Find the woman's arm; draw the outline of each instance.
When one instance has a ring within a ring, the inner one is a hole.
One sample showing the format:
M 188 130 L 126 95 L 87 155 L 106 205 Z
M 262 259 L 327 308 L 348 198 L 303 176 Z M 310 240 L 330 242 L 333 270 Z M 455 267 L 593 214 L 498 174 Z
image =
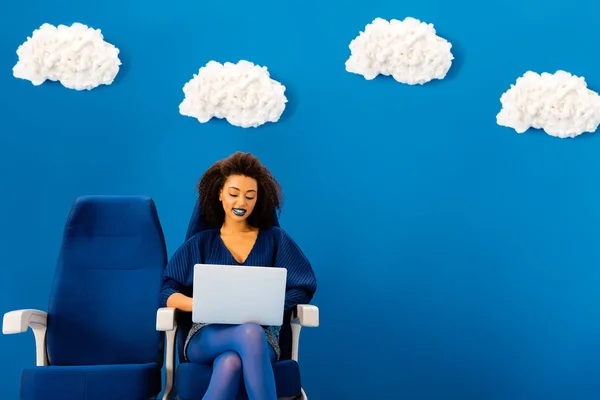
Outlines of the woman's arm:
M 192 292 L 190 289 L 193 284 L 193 265 L 201 261 L 201 257 L 199 247 L 197 241 L 193 237 L 180 247 L 169 261 L 165 269 L 163 276 L 163 282 L 160 293 L 160 307 L 171 307 L 186 312 L 192 312 L 192 298 L 186 295 Z
M 181 293 L 174 293 L 170 295 L 166 302 L 167 307 L 175 308 L 182 311 L 187 312 L 192 312 L 192 298 L 184 295 Z
M 285 311 L 294 308 L 299 304 L 308 304 L 312 300 L 317 288 L 317 282 L 314 272 L 310 263 L 299 247 L 283 229 L 277 229 L 277 253 L 275 262 L 275 266 L 286 268 L 288 272 L 287 277 L 287 286 L 285 302 Z

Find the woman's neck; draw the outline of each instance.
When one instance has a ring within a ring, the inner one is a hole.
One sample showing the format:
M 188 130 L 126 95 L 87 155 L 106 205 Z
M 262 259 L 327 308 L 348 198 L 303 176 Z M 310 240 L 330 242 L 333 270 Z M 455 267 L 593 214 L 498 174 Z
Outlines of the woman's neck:
M 248 224 L 246 220 L 242 221 L 232 221 L 226 218 L 220 230 L 221 233 L 226 235 L 244 233 L 250 232 L 256 230 Z

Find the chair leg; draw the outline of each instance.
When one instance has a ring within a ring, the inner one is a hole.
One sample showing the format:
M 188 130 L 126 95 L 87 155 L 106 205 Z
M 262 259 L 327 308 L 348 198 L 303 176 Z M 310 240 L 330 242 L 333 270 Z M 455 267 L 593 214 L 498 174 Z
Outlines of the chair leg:
M 152 400 L 181 400 L 175 395 L 176 394 L 172 391 L 165 396 L 164 393 L 162 396 L 158 396 Z

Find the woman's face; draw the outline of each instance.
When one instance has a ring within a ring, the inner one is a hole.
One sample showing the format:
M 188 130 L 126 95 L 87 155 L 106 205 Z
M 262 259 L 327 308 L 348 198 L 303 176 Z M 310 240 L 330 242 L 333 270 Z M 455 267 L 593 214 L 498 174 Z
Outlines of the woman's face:
M 226 218 L 230 218 L 234 221 L 244 221 L 253 211 L 257 201 L 258 189 L 256 180 L 247 176 L 237 175 L 231 175 L 226 181 L 220 193 L 219 197 L 224 209 Z

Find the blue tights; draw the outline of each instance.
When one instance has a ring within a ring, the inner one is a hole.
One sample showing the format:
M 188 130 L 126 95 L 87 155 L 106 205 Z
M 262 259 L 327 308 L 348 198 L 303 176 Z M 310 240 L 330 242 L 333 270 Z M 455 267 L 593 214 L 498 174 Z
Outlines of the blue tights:
M 275 353 L 267 341 L 265 333 L 262 327 L 256 324 L 244 324 L 242 325 L 210 325 L 205 327 L 193 336 L 188 344 L 187 357 L 190 362 L 201 364 L 213 364 L 213 370 L 208 389 L 203 399 L 208 400 L 231 400 L 235 399 L 243 380 L 249 400 L 277 400 L 272 364 L 275 360 Z

